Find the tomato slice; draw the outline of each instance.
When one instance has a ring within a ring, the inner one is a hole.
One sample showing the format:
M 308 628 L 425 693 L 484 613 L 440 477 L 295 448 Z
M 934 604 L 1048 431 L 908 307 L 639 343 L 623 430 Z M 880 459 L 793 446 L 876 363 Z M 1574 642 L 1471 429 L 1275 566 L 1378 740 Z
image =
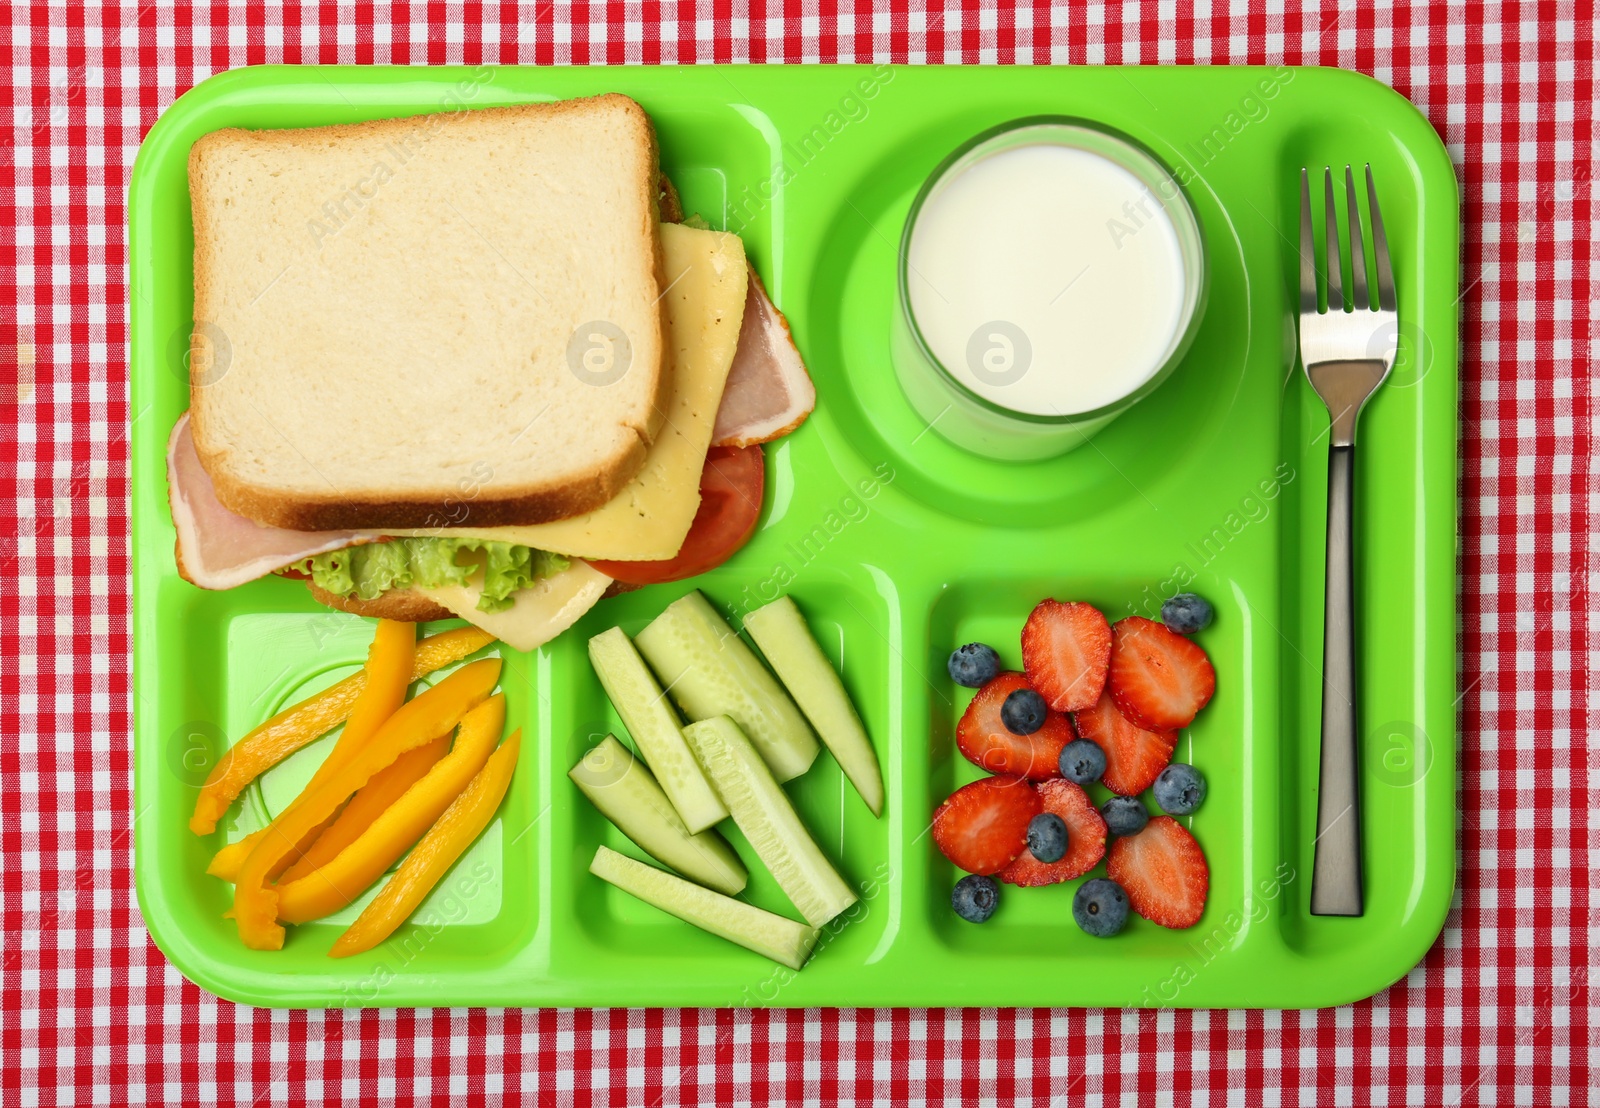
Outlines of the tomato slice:
M 588 560 L 599 572 L 625 583 L 643 585 L 675 581 L 695 576 L 719 566 L 749 541 L 757 527 L 764 494 L 765 474 L 764 455 L 759 445 L 744 447 L 712 447 L 708 453 L 700 482 L 701 502 L 686 539 L 675 558 L 657 561 L 622 561 Z

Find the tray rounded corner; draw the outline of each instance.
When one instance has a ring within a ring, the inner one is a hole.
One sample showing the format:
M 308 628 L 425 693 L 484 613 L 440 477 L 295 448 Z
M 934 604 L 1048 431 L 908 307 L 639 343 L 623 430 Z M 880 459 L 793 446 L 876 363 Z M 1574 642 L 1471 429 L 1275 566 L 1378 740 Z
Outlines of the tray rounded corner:
M 201 955 L 181 933 L 181 929 L 167 914 L 147 890 L 147 883 L 136 860 L 134 886 L 141 920 L 152 942 L 160 953 L 187 981 L 225 1001 L 256 1007 L 272 1007 L 273 999 L 265 993 L 253 990 L 216 971 L 216 967 Z
M 129 178 L 129 213 L 137 208 L 136 200 L 144 186 L 143 181 L 149 174 L 148 166 L 163 159 L 169 143 L 181 141 L 185 127 L 215 107 L 217 101 L 238 88 L 248 88 L 270 76 L 261 71 L 294 68 L 280 65 L 263 64 L 240 67 L 215 73 L 185 91 L 162 111 L 141 140 Z

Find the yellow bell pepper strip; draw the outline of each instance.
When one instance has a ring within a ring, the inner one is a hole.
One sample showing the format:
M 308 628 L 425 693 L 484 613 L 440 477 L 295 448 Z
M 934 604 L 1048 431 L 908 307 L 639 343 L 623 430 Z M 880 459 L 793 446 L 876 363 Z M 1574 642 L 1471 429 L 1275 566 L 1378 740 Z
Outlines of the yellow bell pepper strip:
M 404 704 L 415 666 L 417 646 L 415 625 L 381 618 L 377 626 L 364 670 L 367 680 L 333 749 L 318 767 L 304 791 L 314 789 L 350 760 L 378 731 L 385 722 Z
M 412 851 L 391 878 L 328 952 L 333 957 L 345 957 L 369 950 L 388 938 L 412 913 L 456 861 L 479 836 L 498 810 L 515 769 L 520 745 L 520 730 L 509 736 L 460 796 L 455 800 Z
M 447 734 L 426 745 L 407 752 L 355 794 L 333 821 L 283 874 L 278 880 L 280 885 L 285 885 L 309 874 L 338 856 L 341 851 L 361 836 L 374 821 L 412 786 L 425 777 L 436 763 L 450 752 L 452 736 Z
M 317 788 L 341 767 L 375 735 L 381 726 L 405 701 L 415 667 L 417 643 L 415 624 L 380 618 L 363 672 L 368 677 L 335 744 L 301 792 L 302 796 Z M 268 876 L 273 880 L 308 848 L 336 817 L 337 812 L 320 826 L 304 836 L 296 848 L 283 858 Z
M 416 650 L 415 624 L 380 619 L 363 671 L 366 680 L 339 738 L 302 791 L 302 795 L 315 789 L 330 775 L 348 761 L 352 753 L 366 743 L 383 723 L 405 700 L 415 662 Z M 224 847 L 213 860 L 206 872 L 233 881 L 244 860 L 265 835 L 266 829 L 262 828 L 236 843 Z M 323 828 L 317 828 L 280 865 L 285 868 L 309 847 Z
M 191 831 L 202 836 L 214 832 L 217 822 L 251 781 L 281 760 L 344 722 L 350 715 L 367 681 L 365 669 L 290 707 L 258 726 L 225 753 L 203 783 L 190 824 Z M 417 643 L 411 677 L 413 681 L 466 657 L 493 642 L 493 636 L 472 626 L 431 635 Z
M 229 882 L 235 882 L 244 862 L 257 845 L 265 838 L 269 828 L 263 827 L 238 840 L 223 847 L 214 855 L 206 870 L 207 874 Z
M 248 856 L 270 831 L 270 825 L 249 834 L 243 838 L 220 849 L 207 866 L 207 874 L 231 883 L 236 882 L 239 872 Z M 280 874 L 298 860 L 322 833 L 323 828 L 319 827 L 310 832 L 297 846 L 280 860 L 274 872 L 269 873 L 269 880 L 277 880 Z
M 359 790 L 319 834 L 314 831 L 279 864 L 288 867 L 281 875 L 271 874 L 268 878 L 284 883 L 306 875 L 333 858 L 360 835 L 384 810 L 427 773 L 432 766 L 450 751 L 452 736 L 447 733 L 430 743 L 406 753 Z M 207 873 L 233 883 L 246 858 L 268 831 L 262 828 L 220 850 L 207 868 Z
M 504 727 L 505 703 L 503 693 L 483 702 L 464 717 L 453 749 L 425 777 L 379 815 L 363 833 L 331 861 L 302 878 L 278 884 L 278 918 L 282 923 L 299 924 L 330 915 L 344 908 L 381 877 L 396 860 L 417 842 L 477 775 L 498 744 Z
M 243 944 L 252 949 L 281 949 L 285 930 L 276 923 L 278 892 L 267 883 L 274 866 L 310 832 L 336 811 L 343 802 L 404 753 L 433 741 L 489 696 L 498 679 L 502 663 L 497 657 L 467 664 L 396 711 L 362 750 L 311 794 L 303 794 L 270 825 L 270 832 L 250 854 L 239 874 L 232 907 L 225 917 L 235 919 Z

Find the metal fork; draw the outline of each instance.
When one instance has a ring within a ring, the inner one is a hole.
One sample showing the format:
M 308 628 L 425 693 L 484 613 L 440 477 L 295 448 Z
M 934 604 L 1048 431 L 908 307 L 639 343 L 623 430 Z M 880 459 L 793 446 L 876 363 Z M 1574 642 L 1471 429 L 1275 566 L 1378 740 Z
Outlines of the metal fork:
M 1308 171 L 1302 169 L 1301 184 L 1299 337 L 1302 362 L 1311 386 L 1328 407 L 1331 419 L 1326 568 L 1327 572 L 1319 791 L 1310 904 L 1313 915 L 1360 916 L 1363 911 L 1352 568 L 1352 480 L 1356 425 L 1364 403 L 1386 379 L 1393 365 L 1397 315 L 1395 284 L 1371 166 L 1365 172 L 1377 276 L 1377 304 L 1371 303 L 1355 177 L 1347 164 L 1345 178 L 1352 267 L 1349 311 L 1343 294 L 1342 257 L 1332 168 L 1325 169 L 1326 310 L 1320 310 Z

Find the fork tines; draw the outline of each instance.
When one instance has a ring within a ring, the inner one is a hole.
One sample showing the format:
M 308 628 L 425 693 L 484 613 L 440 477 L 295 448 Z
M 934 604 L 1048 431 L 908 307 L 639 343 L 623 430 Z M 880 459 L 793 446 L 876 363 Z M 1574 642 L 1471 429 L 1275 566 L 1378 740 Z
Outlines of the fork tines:
M 1378 303 L 1373 305 L 1370 296 L 1361 214 L 1352 166 L 1345 166 L 1346 209 L 1351 228 L 1349 239 L 1352 267 L 1350 306 L 1352 310 L 1394 311 L 1396 302 L 1393 272 L 1372 170 L 1370 163 L 1364 167 L 1372 232 L 1373 252 L 1377 273 Z M 1324 172 L 1326 291 L 1327 311 L 1344 311 L 1346 306 L 1343 288 L 1343 267 L 1333 171 L 1329 166 Z M 1300 309 L 1302 313 L 1319 313 L 1318 269 L 1314 245 L 1309 174 L 1303 167 L 1301 178 L 1300 263 Z

